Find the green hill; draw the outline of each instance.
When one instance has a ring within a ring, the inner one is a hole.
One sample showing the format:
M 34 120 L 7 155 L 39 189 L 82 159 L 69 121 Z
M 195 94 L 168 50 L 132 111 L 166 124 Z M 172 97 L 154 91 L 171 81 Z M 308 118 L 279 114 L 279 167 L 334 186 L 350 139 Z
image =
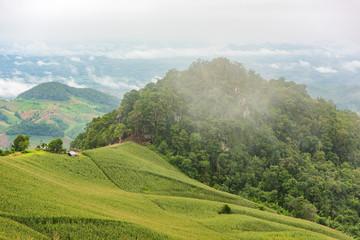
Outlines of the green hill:
M 101 104 L 107 106 L 109 112 L 113 109 L 118 107 L 119 99 L 115 97 L 90 88 L 77 88 L 71 87 L 61 83 L 55 82 L 47 82 L 38 85 L 20 94 L 16 99 L 24 99 L 29 100 L 33 99 L 40 100 L 66 101 L 67 101 L 74 97 L 81 98 L 90 103 Z
M 222 192 L 211 188 L 187 177 L 150 150 L 136 144 L 128 142 L 121 145 L 85 151 L 82 156 L 73 158 L 62 155 L 38 152 L 12 157 L 0 157 L 0 164 L 0 239 L 351 239 L 350 237 L 329 228 L 307 221 L 279 215 L 267 209 L 259 210 L 259 206 L 238 196 Z M 231 207 L 232 214 L 217 214 L 226 202 Z
M 139 91 L 133 90 L 125 94 L 119 109 L 89 123 L 85 132 L 79 135 L 71 144 L 76 148 L 87 149 L 107 145 L 128 137 L 150 145 L 153 150 L 157 152 L 192 178 L 218 189 L 243 196 L 254 201 L 262 203 L 285 214 L 311 220 L 343 231 L 360 238 L 360 204 L 359 195 L 360 177 L 359 173 L 360 159 L 360 117 L 353 112 L 338 110 L 334 104 L 323 99 L 312 99 L 306 91 L 306 86 L 286 81 L 282 78 L 266 80 L 252 70 L 245 69 L 241 64 L 221 58 L 210 61 L 197 61 L 184 71 L 170 70 L 164 78 L 154 83 L 150 83 Z
M 0 100 L 0 147 L 7 148 L 16 136 L 21 134 L 30 136 L 31 148 L 43 142 L 48 142 L 52 139 L 59 137 L 63 138 L 66 147 L 69 147 L 70 141 L 83 131 L 87 123 L 95 117 L 101 116 L 119 106 L 120 100 L 107 94 L 91 89 L 79 89 L 67 86 L 63 84 L 55 82 L 51 82 L 41 84 L 21 94 L 13 101 L 8 101 Z

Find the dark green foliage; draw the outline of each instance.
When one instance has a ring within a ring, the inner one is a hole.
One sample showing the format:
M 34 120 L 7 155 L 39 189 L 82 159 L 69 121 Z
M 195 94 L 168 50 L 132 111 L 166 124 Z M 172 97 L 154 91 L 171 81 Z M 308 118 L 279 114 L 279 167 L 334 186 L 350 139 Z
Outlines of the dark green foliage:
M 42 122 L 38 123 L 30 122 L 22 122 L 24 123 L 12 125 L 10 129 L 9 128 L 6 132 L 7 135 L 12 135 L 23 134 L 37 136 L 43 136 L 60 137 L 64 137 L 64 133 L 59 127 L 55 125 Z
M 193 64 L 185 71 L 170 70 L 163 79 L 156 83 L 150 83 L 143 89 L 126 94 L 119 110 L 108 114 L 104 117 L 95 119 L 88 126 L 85 133 L 80 134 L 72 145 L 79 148 L 92 148 L 111 143 L 111 138 L 106 137 L 109 130 L 124 124 L 123 128 L 136 139 L 150 142 L 163 157 L 193 178 L 225 191 L 246 196 L 253 201 L 260 202 L 283 213 L 291 213 L 295 216 L 314 221 L 320 217 L 329 220 L 321 222 L 354 235 L 360 236 L 354 229 L 360 224 L 359 208 L 360 176 L 360 119 L 355 113 L 337 110 L 335 105 L 322 99 L 311 99 L 306 90 L 306 86 L 288 82 L 282 79 L 266 81 L 253 71 L 244 69 L 241 64 L 230 62 L 226 59 L 220 58 L 212 61 L 199 61 Z
M 2 111 L 0 111 L 0 121 L 2 121 L 6 123 L 8 123 L 8 118 L 4 113 L 3 115 Z
M 63 147 L 63 142 L 61 138 L 57 138 L 55 139 L 50 141 L 50 144 L 49 142 L 48 147 L 49 151 L 54 152 L 55 152 L 59 153 L 64 152 Z
M 14 140 L 12 145 L 12 149 L 15 151 L 19 151 L 19 152 L 23 151 L 27 148 L 28 148 L 30 144 L 29 137 L 27 136 L 22 135 L 18 135 Z
M 56 117 L 51 117 L 50 120 L 54 121 L 59 129 L 62 131 L 65 131 L 69 126 L 62 118 Z
M 14 115 L 19 119 L 21 119 L 21 117 L 18 111 L 16 111 Z
M 99 219 L 83 218 L 76 217 L 72 218 L 68 217 L 29 217 L 5 216 L 27 226 L 45 235 L 52 239 L 173 239 L 173 238 L 165 234 L 157 232 L 134 223 L 121 221 Z
M 14 153 L 15 150 L 13 149 L 11 150 L 3 150 L 5 151 L 0 150 L 0 155 L 3 156 L 7 156 L 13 153 Z
M 231 208 L 228 206 L 230 205 L 224 204 L 222 208 L 218 213 L 221 214 L 231 214 Z
M 130 132 L 128 128 L 123 124 L 119 122 L 118 116 L 119 112 L 114 110 L 113 112 L 106 114 L 102 117 L 94 118 L 93 121 L 88 124 L 87 123 L 86 132 L 79 135 L 76 138 L 71 144 L 71 147 L 74 147 L 84 149 L 89 149 L 98 147 L 114 143 L 120 142 L 124 138 L 128 136 Z
M 56 82 L 50 82 L 46 83 L 40 84 L 33 88 L 20 94 L 16 99 L 28 99 L 26 100 L 35 99 L 43 99 L 59 101 L 65 101 L 70 100 L 71 97 L 79 97 L 91 102 L 104 105 L 104 107 L 96 110 L 103 112 L 107 112 L 113 109 L 118 107 L 120 100 L 117 98 L 90 88 L 82 88 L 80 89 L 67 86 L 67 85 Z
M 8 108 L 4 105 L 0 107 L 0 109 L 4 109 L 5 110 L 10 111 L 9 108 Z
M 304 199 L 304 197 L 299 197 L 295 198 L 288 203 L 289 209 L 293 211 L 294 212 L 294 216 L 312 221 L 315 221 L 316 217 L 316 208 L 311 204 L 310 204 L 308 200 Z

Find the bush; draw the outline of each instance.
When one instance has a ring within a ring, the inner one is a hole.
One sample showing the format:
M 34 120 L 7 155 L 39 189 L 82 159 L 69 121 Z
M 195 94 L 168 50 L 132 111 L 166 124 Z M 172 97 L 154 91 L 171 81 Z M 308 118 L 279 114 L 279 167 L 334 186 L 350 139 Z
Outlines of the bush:
M 307 200 L 302 197 L 297 197 L 290 201 L 288 205 L 289 207 L 292 211 L 295 217 L 305 219 L 311 221 L 315 221 L 317 217 L 316 210 L 316 208 Z
M 266 210 L 266 207 L 262 204 L 260 204 L 257 206 L 259 210 L 264 211 Z
M 231 208 L 226 204 L 224 204 L 222 208 L 218 213 L 221 214 L 231 214 Z

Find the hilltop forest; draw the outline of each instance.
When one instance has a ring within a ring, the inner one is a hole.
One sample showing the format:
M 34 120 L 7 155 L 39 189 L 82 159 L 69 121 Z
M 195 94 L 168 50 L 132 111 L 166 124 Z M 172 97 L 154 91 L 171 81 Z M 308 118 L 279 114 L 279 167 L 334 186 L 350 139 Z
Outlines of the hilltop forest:
M 138 91 L 133 90 L 125 94 L 119 109 L 95 119 L 87 125 L 86 131 L 78 136 L 72 143 L 72 147 L 87 149 L 95 148 L 117 142 L 128 137 L 143 142 L 189 176 L 218 189 L 243 196 L 254 201 L 275 209 L 280 213 L 306 219 L 341 230 L 353 236 L 360 237 L 360 145 L 360 119 L 354 112 L 337 110 L 333 103 L 320 99 L 312 99 L 308 94 L 305 85 L 300 85 L 280 79 L 267 81 L 254 71 L 245 69 L 242 65 L 223 58 L 219 58 L 211 61 L 200 60 L 192 64 L 187 71 L 170 70 L 164 78 L 155 83 L 150 83 Z

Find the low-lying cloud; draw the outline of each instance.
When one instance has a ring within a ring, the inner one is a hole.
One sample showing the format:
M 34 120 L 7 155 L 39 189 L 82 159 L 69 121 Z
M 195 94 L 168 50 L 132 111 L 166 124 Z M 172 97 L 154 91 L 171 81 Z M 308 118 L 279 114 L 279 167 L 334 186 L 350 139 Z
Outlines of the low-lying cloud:
M 315 55 L 334 56 L 344 55 L 344 49 L 340 47 L 312 46 L 299 45 L 292 48 L 283 48 L 279 45 L 275 47 L 260 46 L 254 47 L 239 46 L 221 47 L 212 46 L 202 47 L 181 47 L 177 48 L 169 47 L 154 47 L 143 45 L 128 45 L 124 43 L 114 44 L 97 43 L 91 44 L 81 44 L 69 46 L 50 46 L 42 42 L 35 42 L 30 44 L 22 43 L 14 43 L 0 49 L 0 54 L 5 55 L 16 55 L 20 61 L 23 56 L 67 56 L 72 61 L 77 62 L 81 62 L 82 56 L 86 56 L 86 59 L 92 60 L 96 57 L 100 56 L 117 59 L 148 59 L 165 58 L 186 57 L 201 58 L 225 56 L 228 57 L 242 57 L 281 56 L 311 56 Z M 19 60 L 17 64 L 22 64 Z
M 81 62 L 80 58 L 78 57 L 70 57 L 70 60 L 76 62 Z
M 356 60 L 350 62 L 346 62 L 342 64 L 343 68 L 354 73 L 356 73 L 358 68 L 360 68 L 360 61 Z
M 35 86 L 36 84 L 29 83 L 25 83 L 22 78 L 20 78 L 14 77 L 16 78 L 8 79 L 4 79 L 0 78 L 0 98 L 9 99 L 11 99 L 15 98 L 21 93 Z
M 34 64 L 34 63 L 30 61 L 20 62 L 15 61 L 14 64 L 18 66 L 26 65 L 30 65 Z
M 55 65 L 59 65 L 59 63 L 55 62 L 46 62 L 39 60 L 37 62 L 38 67 L 39 66 L 48 66 Z
M 337 73 L 338 71 L 330 67 L 314 67 L 315 70 L 320 73 Z

